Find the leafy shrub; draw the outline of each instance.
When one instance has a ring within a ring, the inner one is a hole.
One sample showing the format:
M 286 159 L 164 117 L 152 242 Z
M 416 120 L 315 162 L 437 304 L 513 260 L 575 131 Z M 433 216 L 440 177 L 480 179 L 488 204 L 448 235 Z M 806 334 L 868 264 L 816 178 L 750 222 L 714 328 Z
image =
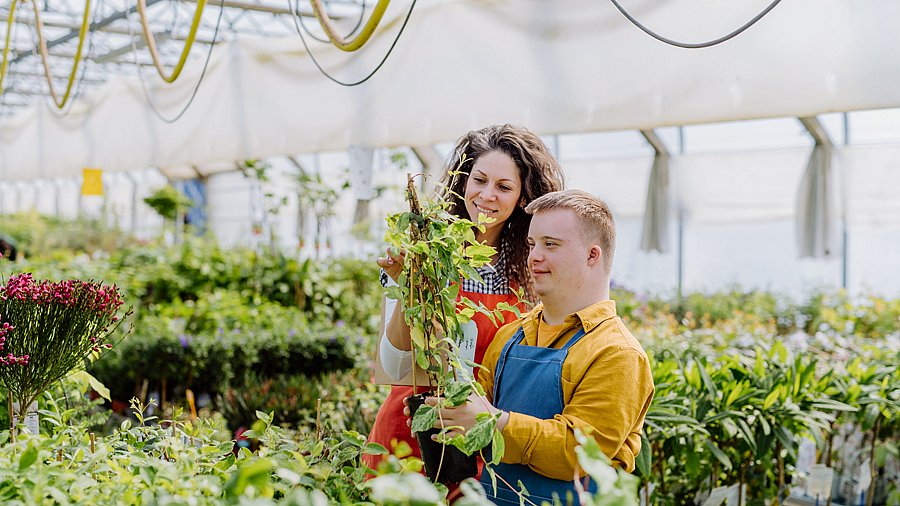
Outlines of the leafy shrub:
M 8 432 L 0 432 L 0 500 L 5 504 L 124 504 L 278 505 L 315 506 L 330 504 L 444 504 L 443 494 L 418 473 L 422 461 L 388 456 L 385 473 L 370 482 L 362 480 L 367 469 L 359 463 L 362 453 L 383 454 L 385 450 L 354 431 L 322 435 L 298 434 L 275 425 L 271 416 L 262 412 L 247 435 L 261 442 L 255 454 L 244 447 L 235 451 L 233 441 L 218 441 L 216 423 L 201 419 L 188 422 L 177 419 L 159 421 L 146 414 L 146 406 L 134 403 L 136 423 L 126 419 L 115 432 L 92 443 L 84 427 L 67 425 L 58 411 L 45 414 L 58 422 L 50 435 L 22 436 L 14 443 L 8 443 Z M 584 496 L 585 503 L 600 506 L 636 506 L 635 479 L 606 465 L 597 445 L 586 439 L 579 450 L 579 461 L 597 483 L 600 491 L 596 497 Z M 467 479 L 463 504 L 490 505 L 481 486 Z
M 222 249 L 209 240 L 191 238 L 179 247 L 154 249 L 144 248 L 123 250 L 109 260 L 108 271 L 119 280 L 124 289 L 146 307 L 172 302 L 200 300 L 216 289 L 226 289 L 239 294 L 249 301 L 264 300 L 299 309 L 312 321 L 336 323 L 341 322 L 373 332 L 378 323 L 381 289 L 377 281 L 377 267 L 374 262 L 349 259 L 305 260 L 301 261 L 278 254 L 262 254 L 249 249 Z
M 264 377 L 251 373 L 237 386 L 229 386 L 220 393 L 216 401 L 217 408 L 224 416 L 230 427 L 248 426 L 256 417 L 257 410 L 272 413 L 274 423 L 304 431 L 313 431 L 339 434 L 346 429 L 367 435 L 372 427 L 378 409 L 387 395 L 387 387 L 372 384 L 368 375 L 368 370 L 357 369 L 346 372 L 334 372 L 314 377 L 295 375 L 280 375 L 272 377 Z
M 807 333 L 827 332 L 869 338 L 880 339 L 890 336 L 900 336 L 900 299 L 889 300 L 873 295 L 869 295 L 852 299 L 843 290 L 832 293 L 820 293 L 812 296 L 806 304 L 802 306 L 801 313 L 806 323 L 803 327 Z
M 20 251 L 24 252 L 27 258 L 68 258 L 75 254 L 86 253 L 93 256 L 99 252 L 111 252 L 136 242 L 133 238 L 100 220 L 87 219 L 67 220 L 37 214 L 36 211 L 3 216 L 3 232 L 16 240 Z
M 313 327 L 305 323 L 295 310 L 281 308 L 282 313 L 293 314 L 293 323 L 289 317 L 260 320 L 257 328 L 235 326 L 226 331 L 223 327 L 194 334 L 186 332 L 183 321 L 163 316 L 145 317 L 129 336 L 90 367 L 91 373 L 110 387 L 114 398 L 127 399 L 140 391 L 145 381 L 171 399 L 181 396 L 188 387 L 198 394 L 205 392 L 214 398 L 224 387 L 247 388 L 246 380 L 252 376 L 267 378 L 288 374 L 312 377 L 323 373 L 350 369 L 355 365 L 361 338 L 359 333 L 345 327 L 341 329 Z

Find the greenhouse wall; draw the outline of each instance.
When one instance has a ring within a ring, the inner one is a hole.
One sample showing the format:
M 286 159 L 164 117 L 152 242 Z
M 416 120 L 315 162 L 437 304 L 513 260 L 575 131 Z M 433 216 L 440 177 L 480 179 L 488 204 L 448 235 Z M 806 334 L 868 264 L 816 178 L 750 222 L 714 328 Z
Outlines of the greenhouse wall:
M 568 187 L 589 190 L 607 201 L 616 215 L 619 233 L 613 283 L 644 293 L 671 295 L 681 291 L 713 291 L 735 287 L 770 290 L 799 298 L 815 290 L 845 286 L 854 294 L 874 293 L 890 297 L 900 296 L 900 256 L 891 253 L 900 250 L 900 202 L 895 195 L 900 182 L 900 144 L 878 144 L 836 147 L 833 162 L 833 230 L 831 254 L 824 258 L 799 258 L 796 225 L 796 203 L 802 175 L 810 153 L 809 143 L 798 137 L 782 142 L 779 149 L 761 149 L 738 139 L 706 143 L 707 150 L 671 155 L 669 169 L 671 201 L 666 252 L 642 251 L 640 245 L 653 152 L 636 132 L 619 132 L 611 134 L 585 134 L 544 138 L 553 151 L 559 152 Z M 223 244 L 267 248 L 271 245 L 301 257 L 350 256 L 369 258 L 381 252 L 380 240 L 384 231 L 383 216 L 404 209 L 402 192 L 407 172 L 421 172 L 421 164 L 409 151 L 381 149 L 374 152 L 372 185 L 376 190 L 368 205 L 368 219 L 355 224 L 358 199 L 349 184 L 349 158 L 346 151 L 270 159 L 264 180 L 236 171 L 217 173 L 206 178 L 209 230 Z M 141 200 L 167 181 L 159 171 L 149 170 L 130 173 L 105 174 L 105 197 L 82 197 L 78 180 L 0 183 L 0 211 L 7 213 L 28 210 L 61 217 L 100 216 L 141 237 L 159 236 L 163 221 Z M 298 165 L 309 176 L 319 178 L 319 187 L 298 183 Z M 332 190 L 333 202 L 310 199 L 309 191 Z M 695 126 L 688 139 L 703 138 L 703 129 Z M 668 144 L 678 141 L 671 128 L 664 135 Z M 443 158 L 451 146 L 436 146 Z M 721 151 L 736 145 L 745 149 Z M 597 157 L 599 145 L 606 157 Z

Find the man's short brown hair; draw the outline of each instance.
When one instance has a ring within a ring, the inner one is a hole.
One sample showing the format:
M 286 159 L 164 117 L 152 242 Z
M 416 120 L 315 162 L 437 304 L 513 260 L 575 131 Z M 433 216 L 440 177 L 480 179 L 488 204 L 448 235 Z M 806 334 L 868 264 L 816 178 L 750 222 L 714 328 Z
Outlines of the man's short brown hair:
M 568 209 L 573 211 L 580 220 L 582 236 L 586 244 L 597 244 L 602 248 L 605 265 L 607 272 L 611 271 L 615 247 L 616 231 L 613 216 L 607 204 L 590 193 L 580 190 L 572 189 L 548 193 L 532 201 L 525 209 L 527 213 L 532 215 L 542 212 L 558 209 Z

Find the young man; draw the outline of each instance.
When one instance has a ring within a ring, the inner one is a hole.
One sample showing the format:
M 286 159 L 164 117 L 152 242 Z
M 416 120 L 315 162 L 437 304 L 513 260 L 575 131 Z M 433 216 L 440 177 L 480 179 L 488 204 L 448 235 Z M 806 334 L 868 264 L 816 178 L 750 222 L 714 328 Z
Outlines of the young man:
M 609 299 L 610 276 L 615 242 L 615 225 L 607 204 L 584 191 L 570 190 L 547 194 L 527 205 L 526 212 L 533 215 L 528 235 L 530 268 L 541 304 L 517 321 L 500 329 L 485 355 L 483 364 L 487 369 L 479 377 L 488 399 L 474 397 L 464 406 L 442 410 L 443 425 L 471 428 L 479 411 L 502 412 L 499 424 L 507 446 L 501 463 L 494 471 L 514 488 L 521 479 L 533 502 L 550 501 L 555 493 L 565 502 L 567 492 L 574 492 L 573 478 L 581 473 L 575 452 L 575 428 L 591 434 L 614 465 L 632 472 L 640 446 L 640 434 L 654 389 L 647 355 L 616 314 L 615 302 Z M 481 478 L 492 502 L 519 504 L 519 496 L 499 481 L 495 492 L 486 471 Z

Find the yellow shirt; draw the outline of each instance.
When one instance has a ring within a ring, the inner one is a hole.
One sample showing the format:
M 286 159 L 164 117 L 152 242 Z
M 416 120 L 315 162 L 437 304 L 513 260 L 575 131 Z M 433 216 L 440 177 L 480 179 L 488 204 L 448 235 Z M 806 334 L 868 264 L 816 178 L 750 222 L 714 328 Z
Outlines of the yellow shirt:
M 528 465 L 533 470 L 547 477 L 564 480 L 572 480 L 576 471 L 583 475 L 574 450 L 577 445 L 573 434 L 576 428 L 587 434 L 589 427 L 601 449 L 612 461 L 614 466 L 633 471 L 641 445 L 640 436 L 645 416 L 652 400 L 654 385 L 647 355 L 616 314 L 615 301 L 599 301 L 567 317 L 563 325 L 551 327 L 541 321 L 542 305 L 538 306 L 518 320 L 499 329 L 484 358 L 483 364 L 491 374 L 481 373 L 479 381 L 492 402 L 495 367 L 505 344 L 521 326 L 524 332 L 523 345 L 561 348 L 582 325 L 587 334 L 570 348 L 562 367 L 563 412 L 552 419 L 544 420 L 520 413 L 511 412 L 506 426 L 502 431 L 505 441 L 504 463 Z

